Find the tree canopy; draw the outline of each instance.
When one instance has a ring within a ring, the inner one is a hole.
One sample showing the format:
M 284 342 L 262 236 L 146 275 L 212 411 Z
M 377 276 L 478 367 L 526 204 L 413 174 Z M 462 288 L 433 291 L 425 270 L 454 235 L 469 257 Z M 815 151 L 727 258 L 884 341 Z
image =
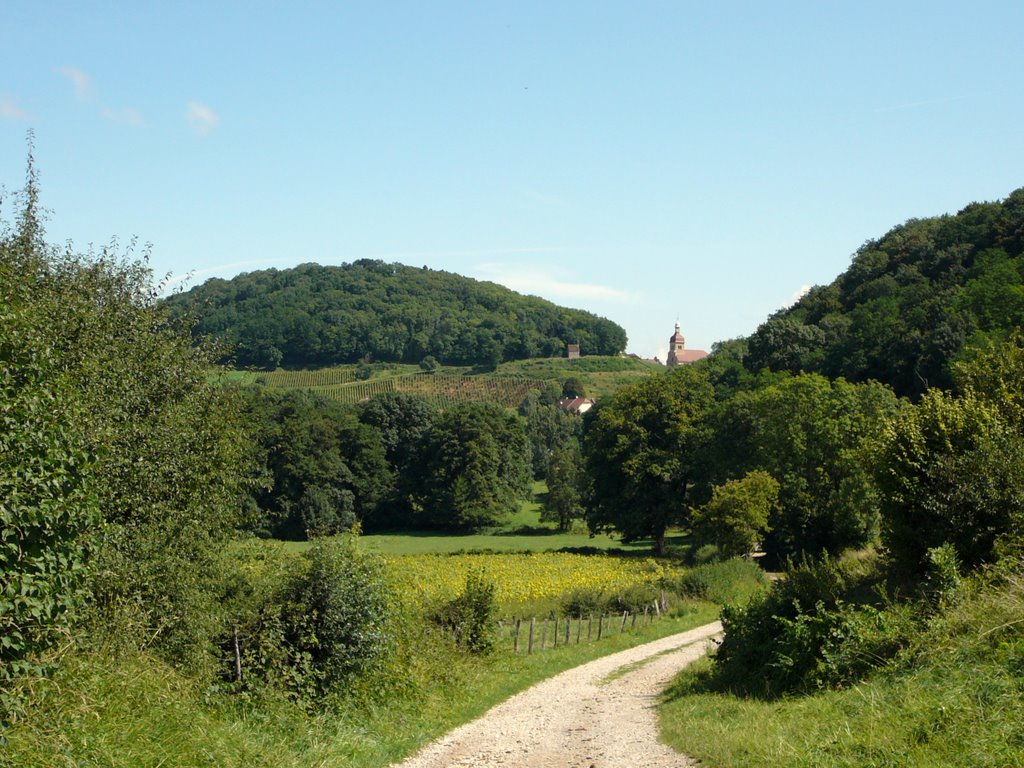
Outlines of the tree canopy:
M 444 364 L 493 366 L 503 361 L 563 355 L 567 343 L 579 343 L 584 355 L 617 355 L 626 348 L 626 332 L 617 324 L 585 311 L 561 307 L 539 298 L 524 296 L 493 283 L 478 281 L 451 273 L 373 260 L 361 260 L 335 267 L 310 263 L 286 270 L 266 270 L 243 274 L 229 280 L 215 279 L 166 300 L 173 313 L 194 315 L 196 337 L 212 336 L 226 343 L 233 351 L 234 364 L 264 368 L 316 366 L 354 362 L 368 358 L 379 361 L 417 363 L 431 357 Z
M 702 446 L 706 440 L 705 417 L 713 398 L 713 389 L 702 369 L 686 366 L 661 375 L 653 376 L 618 390 L 607 403 L 600 405 L 585 424 L 583 448 L 589 481 L 588 520 L 592 528 L 608 527 L 620 531 L 627 541 L 651 536 L 656 552 L 665 552 L 665 535 L 669 526 L 683 522 L 686 516 L 688 493 L 697 473 Z
M 931 387 L 949 388 L 953 382 L 951 364 L 961 351 L 987 337 L 998 340 L 1024 323 L 1024 187 L 1000 202 L 970 204 L 955 215 L 911 220 L 864 244 L 856 253 L 849 268 L 828 286 L 816 286 L 793 306 L 772 316 L 749 338 L 748 368 L 814 372 L 855 381 L 873 379 L 890 385 L 898 394 L 916 396 Z

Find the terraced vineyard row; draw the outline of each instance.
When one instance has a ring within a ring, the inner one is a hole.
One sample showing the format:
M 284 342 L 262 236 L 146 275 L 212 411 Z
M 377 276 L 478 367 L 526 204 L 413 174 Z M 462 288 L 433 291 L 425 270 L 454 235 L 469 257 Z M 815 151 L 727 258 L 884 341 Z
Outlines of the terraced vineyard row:
M 353 369 L 335 368 L 325 368 L 316 370 L 279 370 L 260 374 L 260 377 L 268 388 L 282 389 L 303 388 L 314 388 L 340 385 L 356 381 Z
M 329 386 L 309 387 L 317 392 L 347 404 L 362 402 L 376 395 L 388 392 L 400 392 L 422 396 L 442 408 L 466 401 L 484 401 L 497 403 L 509 407 L 517 407 L 531 389 L 542 389 L 543 381 L 521 378 L 496 379 L 440 374 L 409 374 L 400 376 Z

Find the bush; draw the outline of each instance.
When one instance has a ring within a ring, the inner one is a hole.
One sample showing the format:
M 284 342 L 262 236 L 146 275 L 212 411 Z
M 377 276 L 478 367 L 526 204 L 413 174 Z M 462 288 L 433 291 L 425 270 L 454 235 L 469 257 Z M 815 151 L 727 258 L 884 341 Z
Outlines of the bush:
M 225 597 L 229 603 L 228 618 L 220 643 L 222 651 L 222 677 L 233 691 L 258 692 L 265 686 L 284 691 L 306 705 L 341 692 L 343 685 L 378 668 L 390 650 L 389 613 L 391 602 L 380 562 L 360 551 L 351 537 L 318 540 L 303 558 L 274 556 L 266 544 L 253 544 L 238 551 L 245 567 L 236 574 Z
M 494 646 L 494 621 L 497 609 L 495 584 L 478 571 L 470 571 L 467 575 L 464 589 L 462 594 L 435 611 L 432 618 L 436 624 L 451 632 L 456 643 L 470 652 L 479 654 L 489 652 Z
M 715 658 L 715 679 L 721 685 L 743 693 L 773 698 L 788 693 L 803 693 L 826 687 L 839 687 L 860 679 L 867 671 L 893 656 L 909 641 L 914 625 L 913 610 L 890 605 L 880 609 L 871 606 L 847 603 L 843 597 L 857 586 L 836 561 L 826 558 L 818 562 L 806 561 L 788 569 L 785 579 L 775 583 L 770 591 L 754 597 L 746 606 L 728 605 L 721 612 L 725 637 Z
M 18 675 L 41 674 L 48 666 L 40 655 L 52 648 L 67 631 L 70 614 L 82 599 L 87 558 L 94 543 L 86 535 L 99 516 L 92 488 L 91 468 L 93 461 L 76 429 L 74 409 L 65 405 L 65 388 L 54 374 L 52 356 L 43 338 L 21 327 L 17 314 L 0 314 L 0 500 L 0 620 L 0 723 L 5 712 L 17 704 L 9 688 Z
M 592 588 L 577 588 L 564 597 L 561 602 L 560 611 L 563 616 L 578 617 L 603 612 L 606 602 L 601 590 Z
M 755 594 L 764 590 L 768 582 L 764 573 L 758 565 L 748 560 L 736 558 L 727 561 L 702 564 L 687 570 L 670 583 L 670 588 L 681 596 L 706 600 L 723 605 L 744 602 Z

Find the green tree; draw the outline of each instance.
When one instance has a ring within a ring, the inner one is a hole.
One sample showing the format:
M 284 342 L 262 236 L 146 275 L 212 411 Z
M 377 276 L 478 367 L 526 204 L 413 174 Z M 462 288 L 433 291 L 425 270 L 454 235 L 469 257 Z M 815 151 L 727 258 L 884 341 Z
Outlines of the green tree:
M 740 393 L 726 403 L 716 416 L 716 449 L 712 452 L 720 464 L 711 470 L 715 477 L 728 477 L 755 469 L 767 471 L 779 484 L 779 506 L 764 542 L 768 553 L 778 559 L 805 552 L 816 556 L 823 551 L 835 554 L 847 548 L 864 546 L 877 536 L 879 517 L 877 493 L 867 459 L 869 442 L 901 405 L 890 389 L 877 383 L 851 384 L 841 379 L 832 383 L 820 375 L 804 374 L 773 382 L 760 389 Z
M 428 436 L 425 468 L 426 491 L 422 506 L 425 521 L 433 526 L 463 529 L 473 529 L 497 523 L 511 512 L 527 491 L 529 476 L 529 448 L 521 419 L 506 409 L 486 403 L 463 403 L 439 414 Z
M 586 397 L 584 383 L 577 377 L 573 376 L 568 378 L 563 382 L 562 391 L 563 397 L 570 398 L 581 398 Z
M 577 440 L 571 439 L 557 446 L 551 455 L 547 472 L 547 492 L 540 518 L 543 521 L 557 522 L 559 530 L 565 531 L 569 529 L 573 520 L 582 519 L 585 514 L 581 490 L 583 460 L 580 446 Z
M 394 475 L 388 463 L 379 431 L 359 421 L 354 410 L 308 391 L 297 390 L 275 395 L 256 389 L 252 393 L 251 419 L 257 427 L 255 437 L 263 452 L 268 483 L 253 494 L 263 513 L 256 526 L 262 533 L 289 540 L 302 540 L 314 535 L 330 535 L 351 529 L 355 523 L 374 516 L 381 501 L 387 497 L 394 485 Z
M 693 511 L 693 527 L 700 541 L 714 544 L 722 555 L 727 557 L 746 555 L 753 551 L 769 527 L 769 520 L 778 505 L 779 484 L 771 475 L 761 470 L 753 470 L 737 480 L 731 480 L 713 488 L 710 501 Z
M 380 434 L 387 461 L 390 465 L 394 478 L 392 489 L 382 500 L 375 513 L 367 515 L 365 522 L 369 528 L 393 528 L 415 524 L 417 511 L 425 494 L 428 439 L 436 414 L 435 408 L 423 397 L 405 393 L 385 393 L 371 398 L 361 409 L 359 419 Z
M 557 397 L 552 400 L 543 392 L 530 391 L 519 407 L 518 412 L 525 420 L 525 427 L 531 450 L 532 475 L 539 480 L 548 478 L 550 463 L 555 452 L 568 441 L 577 440 L 582 430 L 582 421 L 578 416 L 568 413 L 557 405 Z
M 952 545 L 961 564 L 971 569 L 996 558 L 1001 541 L 1018 536 L 1024 521 L 1024 446 L 1019 436 L 1002 419 L 997 408 L 969 392 L 958 398 L 933 389 L 914 407 L 893 420 L 884 431 L 875 469 L 882 492 L 883 539 L 899 569 L 910 575 L 922 575 L 927 569 L 928 550 L 947 544 Z
M 668 527 L 685 521 L 688 494 L 695 479 L 701 451 L 706 439 L 705 417 L 713 398 L 713 390 L 704 372 L 694 367 L 680 367 L 664 375 L 649 377 L 619 390 L 588 419 L 585 425 L 583 450 L 588 482 L 588 521 L 592 529 L 614 528 L 628 541 L 651 536 L 656 553 L 665 553 L 665 538 Z

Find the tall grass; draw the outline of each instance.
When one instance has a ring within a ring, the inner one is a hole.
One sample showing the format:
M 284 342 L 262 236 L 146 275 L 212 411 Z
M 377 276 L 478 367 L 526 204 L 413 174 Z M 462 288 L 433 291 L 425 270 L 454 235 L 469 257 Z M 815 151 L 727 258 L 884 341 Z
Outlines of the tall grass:
M 844 689 L 768 702 L 707 691 L 703 684 L 709 662 L 684 673 L 675 683 L 661 712 L 663 736 L 672 746 L 710 766 L 893 766 L 1024 766 L 1024 592 L 1024 571 L 1019 566 L 972 587 L 932 618 L 901 656 L 862 682 Z

